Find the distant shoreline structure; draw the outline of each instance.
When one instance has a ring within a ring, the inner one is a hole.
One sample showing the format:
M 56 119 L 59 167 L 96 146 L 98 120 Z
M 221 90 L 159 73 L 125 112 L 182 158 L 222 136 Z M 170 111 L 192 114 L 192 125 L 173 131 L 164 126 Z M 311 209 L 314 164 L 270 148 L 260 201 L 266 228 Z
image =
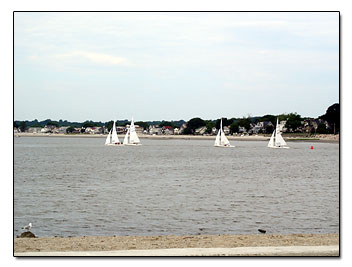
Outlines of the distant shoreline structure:
M 321 134 L 308 137 L 298 135 L 286 136 L 285 137 L 288 142 L 293 141 L 321 142 L 330 143 L 339 143 L 339 134 L 335 135 L 330 134 L 322 135 Z M 151 135 L 143 134 L 139 136 L 142 139 L 168 140 L 174 139 L 177 140 L 213 140 L 215 136 L 207 135 Z M 13 137 L 61 137 L 65 138 L 69 137 L 78 138 L 106 138 L 107 134 L 57 134 L 25 133 L 16 133 Z M 261 135 L 239 136 L 234 136 L 230 135 L 226 137 L 230 140 L 241 141 L 267 141 L 270 139 L 270 135 Z M 123 138 L 124 135 L 120 135 L 119 137 Z

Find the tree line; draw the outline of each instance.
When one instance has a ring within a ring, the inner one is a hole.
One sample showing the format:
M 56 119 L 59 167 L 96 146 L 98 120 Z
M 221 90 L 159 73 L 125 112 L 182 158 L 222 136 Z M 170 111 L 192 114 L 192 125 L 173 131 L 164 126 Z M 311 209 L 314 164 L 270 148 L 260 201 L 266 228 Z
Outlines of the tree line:
M 221 118 L 214 120 L 204 120 L 198 117 L 193 118 L 188 121 L 181 120 L 175 121 L 137 121 L 134 123 L 147 130 L 152 125 L 159 125 L 159 127 L 168 126 L 181 128 L 180 127 L 185 124 L 187 126 L 184 130 L 183 134 L 194 134 L 196 129 L 206 126 L 206 133 L 211 133 L 213 128 L 220 129 L 220 120 L 222 119 L 223 126 L 229 127 L 231 133 L 239 132 L 239 127 L 244 127 L 247 131 L 250 129 L 251 125 L 260 122 L 271 122 L 272 125 L 267 125 L 266 132 L 273 132 L 273 125 L 276 125 L 277 118 L 281 121 L 286 121 L 285 127 L 291 132 L 295 132 L 297 128 L 302 125 L 302 121 L 310 118 L 304 118 L 300 115 L 296 113 L 290 113 L 288 114 L 273 115 L 269 114 L 262 116 L 253 117 L 249 116 L 240 118 Z M 89 120 L 82 122 L 70 122 L 66 120 L 53 121 L 49 119 L 41 121 L 35 120 L 31 121 L 14 121 L 14 127 L 18 128 L 23 132 L 29 127 L 42 127 L 51 125 L 57 127 L 69 127 L 72 131 L 74 128 L 101 127 L 106 127 L 109 131 L 113 125 L 113 121 L 101 122 L 102 121 L 97 122 Z M 329 106 L 326 113 L 317 118 L 326 121 L 334 128 L 327 129 L 324 123 L 319 124 L 316 130 L 316 133 L 339 133 L 340 129 L 340 108 L 338 103 Z M 116 120 L 116 126 L 125 126 L 131 122 L 127 120 Z

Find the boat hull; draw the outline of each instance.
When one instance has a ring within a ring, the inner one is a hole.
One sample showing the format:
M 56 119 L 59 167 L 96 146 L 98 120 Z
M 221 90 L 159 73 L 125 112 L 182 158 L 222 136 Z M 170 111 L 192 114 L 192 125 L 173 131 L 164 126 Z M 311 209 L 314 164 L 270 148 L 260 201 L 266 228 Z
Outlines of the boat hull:
M 280 149 L 289 149 L 289 147 L 279 147 L 273 146 L 269 146 L 269 148 Z
M 214 145 L 214 147 L 228 148 L 234 147 L 236 146 L 231 145 L 227 146 L 221 145 Z
M 104 144 L 107 146 L 123 146 L 123 144 Z
M 141 146 L 143 144 L 123 144 L 126 146 Z

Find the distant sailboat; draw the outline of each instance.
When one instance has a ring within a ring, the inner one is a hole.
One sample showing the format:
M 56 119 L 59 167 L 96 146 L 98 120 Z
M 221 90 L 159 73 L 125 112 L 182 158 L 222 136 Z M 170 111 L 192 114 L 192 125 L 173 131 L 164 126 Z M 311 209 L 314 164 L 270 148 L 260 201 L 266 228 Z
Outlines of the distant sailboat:
M 280 127 L 277 119 L 276 129 L 274 131 L 272 135 L 268 144 L 268 147 L 273 148 L 289 148 L 283 138 L 281 134 Z
M 135 130 L 135 127 L 133 118 L 132 116 L 131 124 L 125 136 L 123 143 L 125 145 L 141 145 L 140 141 Z
M 225 134 L 222 128 L 222 120 L 221 118 L 220 128 L 216 137 L 215 141 L 214 146 L 219 147 L 235 147 L 231 145 Z
M 110 131 L 105 142 L 105 145 L 115 145 L 113 146 L 121 145 L 121 142 L 120 142 L 118 137 L 117 134 L 115 122 L 114 121 L 112 130 L 110 130 Z

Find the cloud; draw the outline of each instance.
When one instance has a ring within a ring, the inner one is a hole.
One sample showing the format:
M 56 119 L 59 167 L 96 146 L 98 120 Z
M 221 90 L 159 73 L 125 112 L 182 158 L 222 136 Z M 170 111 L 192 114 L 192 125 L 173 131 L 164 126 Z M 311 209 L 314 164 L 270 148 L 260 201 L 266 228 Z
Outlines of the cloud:
M 71 52 L 57 55 L 54 56 L 57 58 L 79 58 L 85 60 L 87 60 L 92 63 L 106 65 L 120 65 L 125 64 L 128 62 L 126 58 L 119 57 L 107 54 L 101 53 L 90 52 L 80 51 L 75 51 Z

